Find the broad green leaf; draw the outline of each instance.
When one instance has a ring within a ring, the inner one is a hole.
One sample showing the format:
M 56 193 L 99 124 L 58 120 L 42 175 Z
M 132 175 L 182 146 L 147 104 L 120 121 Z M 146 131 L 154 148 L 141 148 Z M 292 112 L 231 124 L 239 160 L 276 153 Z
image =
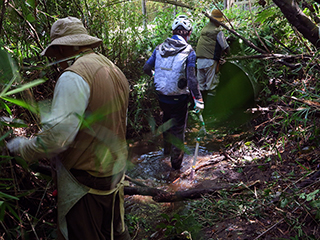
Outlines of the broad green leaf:
M 32 22 L 36 21 L 35 20 L 34 16 L 32 14 L 28 14 L 26 18 L 28 20 L 26 21 Z
M 4 87 L 0 95 L 0 96 L 4 93 L 10 88 L 14 81 L 20 80 L 21 79 L 19 73 L 18 68 L 17 68 L 15 63 L 9 54 L 5 51 L 1 49 L 0 50 L 0 83 L 4 85 Z
M 5 213 L 6 203 L 4 201 L 0 201 L 0 221 L 3 221 Z
M 10 178 L 0 178 L 0 181 L 12 181 L 14 179 Z M 2 157 L 2 156 L 1 155 L 1 157 Z
M 0 68 L 0 79 L 2 84 L 13 77 L 11 63 L 12 60 L 7 52 L 3 50 L 0 50 L 0 63 L 1 61 Z
M 20 218 L 15 210 L 9 205 L 8 204 L 7 208 L 12 215 L 17 219 L 20 221 Z
M 43 79 L 39 79 L 34 81 L 33 81 L 29 83 L 23 85 L 18 88 L 15 89 L 7 92 L 0 96 L 0 97 L 5 96 L 11 95 L 16 93 L 21 92 L 27 89 L 29 89 L 33 87 L 43 83 L 44 82 L 46 81 Z
M 0 198 L 2 198 L 12 200 L 19 200 L 19 198 L 17 198 L 17 197 L 6 194 L 7 193 L 0 192 Z
M 0 121 L 2 125 L 11 127 L 16 128 L 28 127 L 28 125 L 22 122 L 17 121 L 13 121 L 8 123 L 2 120 Z
M 166 220 L 170 222 L 170 217 L 166 214 L 165 213 L 161 214 L 162 217 L 166 219 Z
M 4 134 L 5 135 L 0 136 L 0 141 L 2 141 L 12 133 L 12 131 L 9 131 Z
M 8 105 L 3 102 L 1 102 L 1 104 L 5 110 L 10 114 L 8 115 L 12 115 L 12 114 L 11 110 Z
M 261 23 L 262 24 L 269 18 L 275 15 L 275 10 L 273 8 L 270 8 L 266 9 L 262 11 L 258 14 L 257 15 L 256 21 Z
M 33 8 L 35 8 L 35 0 L 27 0 L 26 3 L 28 5 Z
M 4 97 L 0 97 L 3 99 L 7 101 L 20 106 L 29 110 L 34 113 L 37 113 L 37 109 L 31 105 L 27 103 L 24 101 L 12 98 Z

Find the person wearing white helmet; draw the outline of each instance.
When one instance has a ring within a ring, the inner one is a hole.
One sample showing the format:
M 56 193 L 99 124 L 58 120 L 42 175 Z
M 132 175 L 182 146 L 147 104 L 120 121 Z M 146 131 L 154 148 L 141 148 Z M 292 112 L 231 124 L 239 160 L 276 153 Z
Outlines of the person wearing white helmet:
M 203 96 L 204 101 L 206 106 L 203 112 L 204 118 L 208 120 L 214 111 L 214 106 L 213 99 L 215 95 L 216 88 L 219 82 L 219 61 L 223 52 L 228 52 L 229 46 L 222 31 L 220 29 L 220 24 L 210 20 L 201 31 L 199 40 L 196 47 L 197 65 L 197 77 L 199 84 L 200 90 Z M 211 17 L 221 22 L 224 21 L 223 13 L 218 9 L 214 9 L 211 13 Z
M 163 133 L 164 143 L 164 155 L 171 155 L 171 165 L 174 170 L 180 170 L 184 154 L 184 148 L 185 130 L 187 121 L 189 97 L 191 95 L 194 101 L 196 111 L 200 111 L 205 107 L 202 99 L 195 73 L 196 55 L 191 45 L 187 43 L 192 32 L 192 26 L 190 20 L 184 15 L 180 15 L 172 22 L 172 30 L 173 36 L 168 38 L 153 51 L 152 56 L 148 59 L 143 68 L 144 72 L 150 76 L 154 76 L 154 82 L 158 97 L 160 107 L 163 112 L 163 123 L 170 122 L 171 124 L 169 129 Z

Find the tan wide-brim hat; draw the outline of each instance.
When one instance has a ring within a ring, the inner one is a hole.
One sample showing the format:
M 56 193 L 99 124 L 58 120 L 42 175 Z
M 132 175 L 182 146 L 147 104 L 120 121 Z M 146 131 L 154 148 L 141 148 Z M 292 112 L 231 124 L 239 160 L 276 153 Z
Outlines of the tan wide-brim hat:
M 41 53 L 42 56 L 53 56 L 54 52 L 52 46 L 58 45 L 67 46 L 87 46 L 93 48 L 95 48 L 102 44 L 102 40 L 92 36 L 90 36 L 80 20 L 74 17 L 67 17 L 65 18 L 59 19 L 52 25 L 50 34 L 51 42 Z
M 211 17 L 221 22 L 225 20 L 221 11 L 217 9 L 213 9 L 215 10 L 212 10 L 211 15 Z

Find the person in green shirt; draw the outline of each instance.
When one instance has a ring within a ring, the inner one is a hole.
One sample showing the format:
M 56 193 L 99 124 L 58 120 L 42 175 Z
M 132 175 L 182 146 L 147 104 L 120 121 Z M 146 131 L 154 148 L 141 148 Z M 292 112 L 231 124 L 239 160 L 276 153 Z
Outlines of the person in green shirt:
M 229 46 L 223 33 L 220 28 L 220 24 L 210 20 L 201 31 L 199 40 L 196 47 L 197 67 L 197 79 L 199 83 L 199 87 L 202 94 L 205 105 L 203 113 L 205 119 L 207 116 L 212 114 L 213 106 L 213 98 L 215 95 L 216 88 L 219 82 L 219 63 L 222 53 L 229 51 Z M 211 13 L 211 17 L 215 19 L 220 22 L 224 21 L 223 13 L 219 10 L 215 9 Z

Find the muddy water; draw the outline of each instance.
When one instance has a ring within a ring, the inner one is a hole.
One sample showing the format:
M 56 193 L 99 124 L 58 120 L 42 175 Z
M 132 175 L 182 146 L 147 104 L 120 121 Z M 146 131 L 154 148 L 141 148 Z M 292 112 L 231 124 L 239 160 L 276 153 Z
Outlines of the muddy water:
M 190 179 L 190 173 L 192 164 L 194 160 L 194 156 L 193 156 L 195 149 L 194 147 L 188 147 L 186 152 L 188 152 L 184 157 L 180 171 L 176 171 L 171 168 L 170 157 L 163 155 L 163 150 L 149 152 L 140 156 L 133 157 L 131 161 L 134 165 L 127 171 L 127 175 L 134 179 L 136 179 L 140 181 L 144 184 L 150 187 L 153 187 L 165 190 L 169 190 L 171 189 L 177 191 L 181 190 L 185 190 L 191 187 L 198 182 L 199 178 L 202 179 L 205 177 L 203 175 L 199 176 L 197 172 L 193 180 Z M 197 165 L 204 161 L 208 161 L 213 154 L 213 153 L 208 152 L 205 148 L 200 146 L 198 155 L 197 160 Z

